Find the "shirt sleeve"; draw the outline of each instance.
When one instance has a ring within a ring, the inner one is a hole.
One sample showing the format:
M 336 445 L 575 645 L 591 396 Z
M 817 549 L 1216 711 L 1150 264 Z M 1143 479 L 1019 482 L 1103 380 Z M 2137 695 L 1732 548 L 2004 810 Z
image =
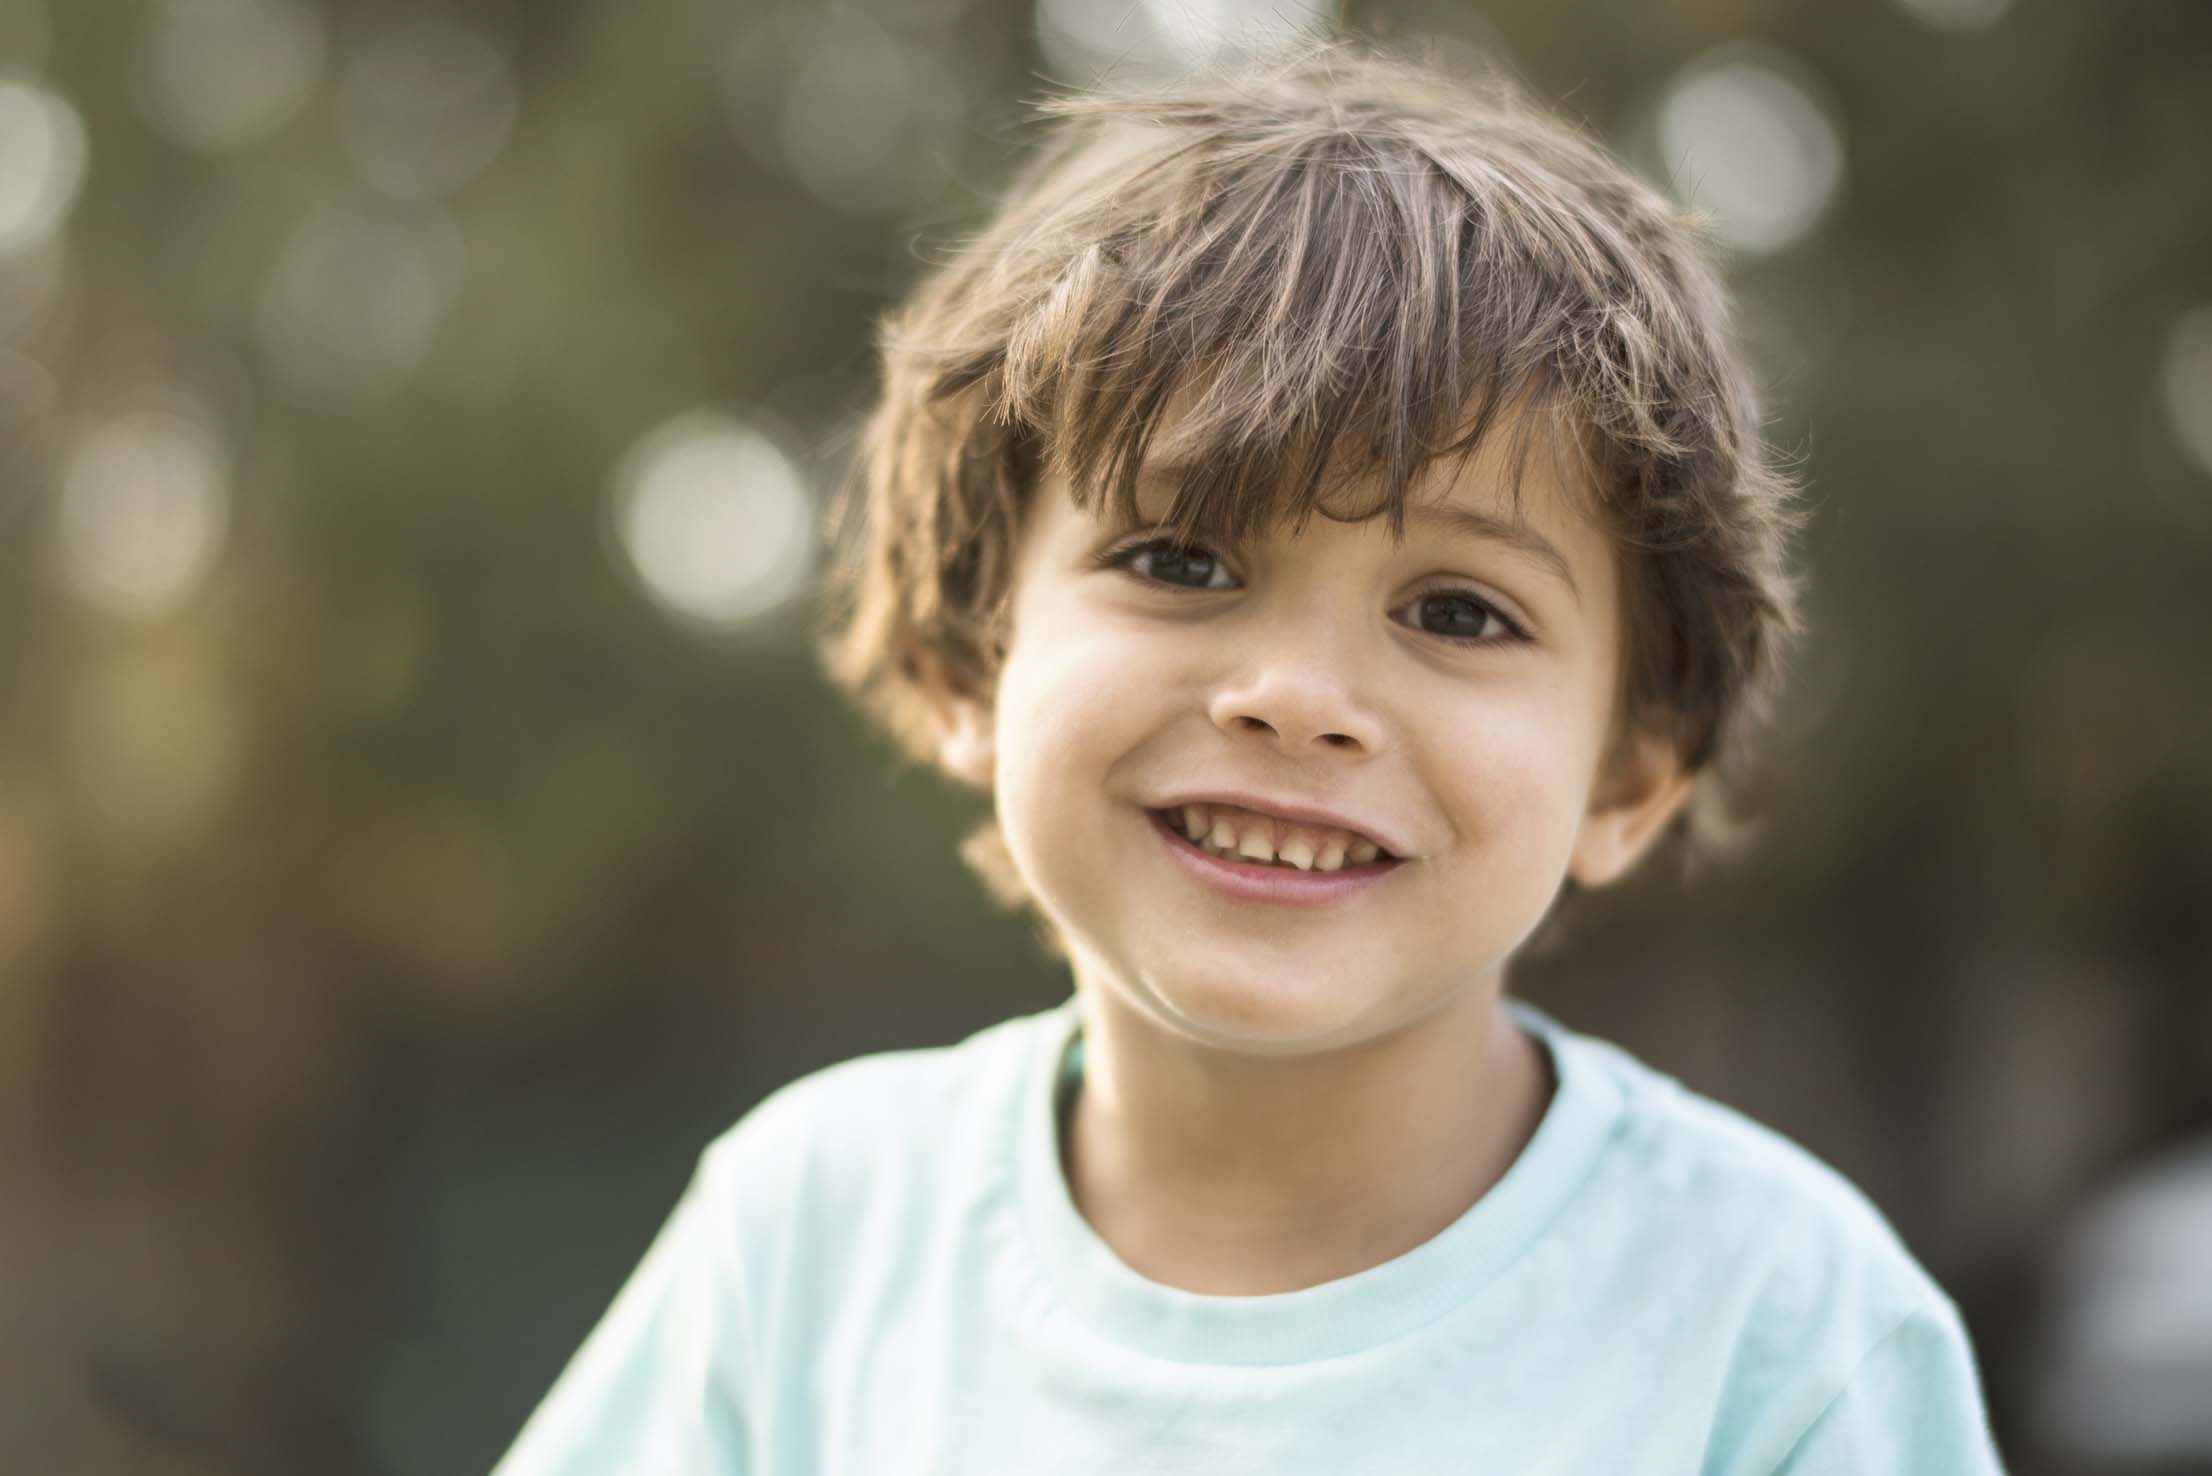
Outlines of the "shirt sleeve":
M 644 1257 L 491 1475 L 503 1476 L 743 1476 L 749 1467 L 742 1390 L 745 1363 L 744 1310 L 727 1243 L 731 1230 L 724 1200 L 715 1192 L 711 1149 Z
M 2002 1466 L 1989 1429 L 1971 1347 L 1954 1310 L 1946 1305 L 1908 1315 L 1866 1355 L 1848 1382 L 1799 1439 L 1775 1472 L 1775 1476 L 2002 1476 Z

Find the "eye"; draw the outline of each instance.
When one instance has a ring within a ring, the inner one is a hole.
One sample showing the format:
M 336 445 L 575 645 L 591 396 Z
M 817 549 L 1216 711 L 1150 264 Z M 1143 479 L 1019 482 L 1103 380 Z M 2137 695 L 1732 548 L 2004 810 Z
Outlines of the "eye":
M 1238 586 L 1224 561 L 1205 546 L 1180 542 L 1170 537 L 1155 536 L 1106 551 L 1096 559 L 1101 567 L 1116 569 L 1143 584 L 1196 592 L 1234 589 Z M 1422 593 L 1394 612 L 1412 628 L 1469 647 L 1524 643 L 1530 638 L 1521 626 L 1482 596 L 1461 587 L 1446 587 Z
M 1399 609 L 1411 613 L 1407 623 L 1423 632 L 1469 645 L 1487 645 L 1526 641 L 1526 633 L 1493 605 L 1472 592 L 1459 589 L 1445 589 L 1426 592 Z
M 1170 539 L 1156 538 L 1110 552 L 1104 561 L 1110 567 L 1119 568 L 1142 581 L 1194 590 L 1217 590 L 1235 587 L 1222 561 L 1210 551 L 1198 545 L 1178 543 Z

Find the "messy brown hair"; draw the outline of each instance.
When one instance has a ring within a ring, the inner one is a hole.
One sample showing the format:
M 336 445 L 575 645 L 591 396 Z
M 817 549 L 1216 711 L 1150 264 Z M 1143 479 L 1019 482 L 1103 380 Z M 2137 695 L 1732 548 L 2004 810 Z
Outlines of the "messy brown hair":
M 1410 484 L 1436 458 L 1470 456 L 1502 435 L 1517 472 L 1534 446 L 1564 457 L 1622 558 L 1624 657 L 1614 731 L 1663 734 L 1697 773 L 1731 764 L 1770 696 L 1795 607 L 1784 548 L 1793 520 L 1790 484 L 1762 445 L 1749 378 L 1728 339 L 1726 299 L 1687 219 L 1586 137 L 1495 79 L 1453 80 L 1403 58 L 1341 44 L 1163 90 L 1083 93 L 1043 102 L 1043 144 L 983 231 L 948 254 L 881 329 L 882 396 L 867 426 L 842 539 L 847 553 L 824 654 L 831 670 L 920 759 L 934 758 L 946 698 L 989 700 L 1004 649 L 1012 556 L 1027 497 L 1048 471 L 1064 478 L 1076 503 L 1135 519 L 1136 491 L 1172 418 L 1176 492 L 1166 520 L 1183 535 L 1228 543 L 1279 520 L 1387 518 L 1400 534 Z M 965 849 L 1002 897 L 1021 894 L 993 827 Z M 1696 809 L 1716 817 L 1710 783 Z

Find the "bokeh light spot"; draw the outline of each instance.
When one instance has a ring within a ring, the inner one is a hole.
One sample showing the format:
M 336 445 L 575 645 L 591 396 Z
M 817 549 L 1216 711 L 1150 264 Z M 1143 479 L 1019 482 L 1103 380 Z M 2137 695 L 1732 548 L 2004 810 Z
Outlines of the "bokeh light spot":
M 1730 245 L 1752 254 L 1776 251 L 1806 235 L 1827 211 L 1841 189 L 1844 161 L 1843 139 L 1829 109 L 1816 99 L 1814 79 L 1789 57 L 1772 49 L 1731 46 L 1707 53 L 1677 74 L 1664 93 L 1657 120 L 1658 145 L 1679 197 L 1712 213 L 1715 232 Z
M 165 413 L 143 413 L 114 419 L 92 430 L 71 451 L 62 477 L 54 533 L 55 568 L 64 585 L 80 598 L 112 614 L 136 618 L 164 616 L 187 600 L 201 585 L 220 551 L 228 520 L 230 479 L 229 460 L 217 436 L 198 423 Z
M 340 141 L 361 177 L 378 191 L 406 201 L 446 197 L 473 179 L 497 157 L 512 130 L 517 110 L 516 89 L 505 53 L 482 35 L 442 19 L 427 18 L 402 23 L 372 38 L 346 68 L 335 97 L 335 121 Z
M 2178 318 L 2169 336 L 2162 378 L 2163 394 L 2167 415 L 2176 438 L 2201 470 L 2212 476 L 2212 303 L 2190 308 Z
M 1108 0 L 1037 0 L 1034 26 L 1041 51 L 1064 80 L 1082 83 L 1108 71 L 1128 77 L 1171 75 L 1237 55 L 1265 51 L 1307 36 L 1324 34 L 1333 26 L 1335 6 L 1319 0 Z
M 668 611 L 685 619 L 713 626 L 732 626 L 765 614 L 798 593 L 813 567 L 816 545 L 814 503 L 801 472 L 768 437 L 752 427 L 712 412 L 693 412 L 672 419 L 640 440 L 623 459 L 615 476 L 614 528 L 626 557 L 648 593 Z
M 421 362 L 458 283 L 466 256 L 459 232 L 440 218 L 404 218 L 338 207 L 310 217 L 295 230 L 256 302 L 256 324 L 266 351 L 287 376 L 308 387 L 342 395 L 370 397 L 394 390 Z
M 1062 81 L 1080 82 L 1117 60 L 1131 67 L 1147 70 L 1164 66 L 1169 60 L 1164 42 L 1136 0 L 1036 0 L 1035 35 L 1045 59 Z
M 1333 21 L 1335 6 L 1323 0 L 1140 0 L 1155 29 L 1179 59 L 1190 65 L 1202 64 L 1229 52 L 1250 48 L 1264 48 L 1295 37 L 1325 33 Z
M 894 35 L 853 16 L 796 28 L 792 41 L 796 62 L 782 88 L 780 162 L 809 192 L 838 210 L 857 216 L 890 214 L 933 195 L 948 181 L 966 111 L 966 98 L 958 81 L 927 45 Z
M 241 148 L 269 137 L 295 117 L 313 92 L 321 70 L 325 39 L 320 12 L 299 0 L 161 0 L 148 43 L 148 99 L 155 117 L 172 137 L 192 148 L 215 152 Z
M 62 97 L 26 79 L 0 76 L 0 259 L 46 242 L 70 212 L 82 184 L 87 152 L 84 126 L 76 110 Z

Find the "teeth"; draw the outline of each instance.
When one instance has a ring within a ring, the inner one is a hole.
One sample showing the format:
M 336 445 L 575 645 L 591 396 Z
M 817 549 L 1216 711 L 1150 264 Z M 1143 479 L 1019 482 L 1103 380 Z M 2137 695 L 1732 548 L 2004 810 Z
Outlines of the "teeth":
M 1237 848 L 1237 853 L 1242 857 L 1262 863 L 1273 863 L 1276 857 L 1276 848 L 1269 827 L 1263 823 L 1247 826 Z
M 1240 859 L 1259 864 L 1332 872 L 1347 866 L 1374 863 L 1383 854 L 1374 842 L 1342 832 L 1287 824 L 1234 808 L 1195 803 L 1184 805 L 1168 816 L 1172 828 L 1178 828 L 1192 843 L 1217 856 Z

